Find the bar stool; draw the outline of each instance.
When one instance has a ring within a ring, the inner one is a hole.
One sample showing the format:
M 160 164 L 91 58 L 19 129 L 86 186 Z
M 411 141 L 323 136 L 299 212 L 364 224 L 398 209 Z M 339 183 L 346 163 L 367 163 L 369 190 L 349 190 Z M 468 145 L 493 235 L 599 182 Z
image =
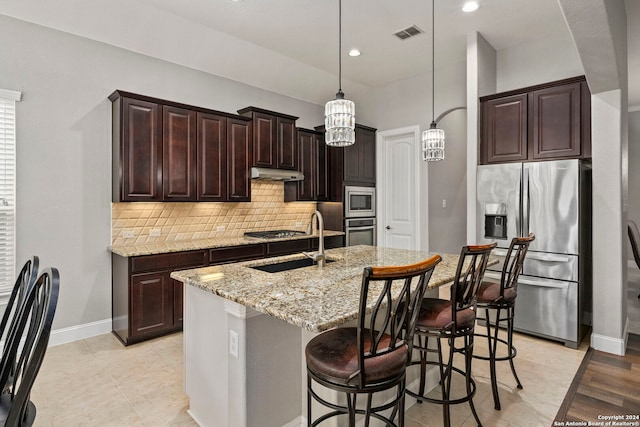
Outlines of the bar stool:
M 512 239 L 503 264 L 500 281 L 499 283 L 486 280 L 481 284 L 478 294 L 478 308 L 484 309 L 487 334 L 475 334 L 479 337 L 487 337 L 489 356 L 474 355 L 474 358 L 490 361 L 490 373 L 494 406 L 497 411 L 501 409 L 498 391 L 496 372 L 496 362 L 508 360 L 513 375 L 516 381 L 518 390 L 523 388 L 516 372 L 513 361 L 517 353 L 516 349 L 512 343 L 513 334 L 514 314 L 518 280 L 529 245 L 536 238 L 532 232 L 528 237 L 517 237 Z M 507 340 L 498 337 L 501 322 L 507 322 Z M 508 355 L 497 357 L 497 347 L 498 343 L 506 345 Z M 495 319 L 493 326 L 490 319 Z
M 476 296 L 484 275 L 491 251 L 497 244 L 496 243 L 478 246 L 466 246 L 462 248 L 454 280 L 451 286 L 451 299 L 424 298 L 421 304 L 420 311 L 416 325 L 414 349 L 419 353 L 419 359 L 411 361 L 411 365 L 420 365 L 420 381 L 418 394 L 408 389 L 406 393 L 418 399 L 418 403 L 425 401 L 442 405 L 444 425 L 448 427 L 451 425 L 450 414 L 450 405 L 468 402 L 477 424 L 482 426 L 472 401 L 476 391 L 475 381 L 471 378 L 471 363 L 473 351 L 473 340 L 476 315 Z M 426 369 L 427 365 L 436 365 L 439 369 L 442 398 L 425 397 Z M 466 395 L 454 398 L 451 395 L 451 384 L 453 372 L 465 377 Z M 455 353 L 463 354 L 465 362 L 464 370 L 453 366 L 453 357 Z M 449 347 L 448 359 L 443 361 L 442 339 L 447 339 Z M 435 338 L 436 348 L 428 348 L 429 338 Z M 437 360 L 427 360 L 428 353 L 437 353 Z M 462 347 L 456 347 L 456 338 L 463 338 Z
M 381 420 L 390 426 L 404 426 L 404 414 L 405 370 L 411 353 L 414 328 L 419 305 L 423 298 L 425 290 L 435 267 L 442 259 L 436 255 L 426 260 L 415 264 L 400 266 L 366 267 L 363 273 L 357 327 L 336 328 L 322 333 L 312 339 L 307 345 L 305 351 L 307 370 L 307 414 L 308 426 L 315 426 L 330 418 L 341 415 L 348 416 L 349 426 L 355 426 L 356 414 L 366 415 L 365 425 L 369 425 L 370 417 Z M 346 395 L 346 405 L 330 402 L 320 397 L 312 387 L 313 382 Z M 377 392 L 397 388 L 394 399 L 372 407 L 372 395 Z M 312 398 L 332 411 L 312 420 Z M 357 408 L 356 401 L 358 395 L 367 395 L 366 408 Z M 381 414 L 393 408 L 391 415 Z M 398 412 L 398 425 L 393 421 Z

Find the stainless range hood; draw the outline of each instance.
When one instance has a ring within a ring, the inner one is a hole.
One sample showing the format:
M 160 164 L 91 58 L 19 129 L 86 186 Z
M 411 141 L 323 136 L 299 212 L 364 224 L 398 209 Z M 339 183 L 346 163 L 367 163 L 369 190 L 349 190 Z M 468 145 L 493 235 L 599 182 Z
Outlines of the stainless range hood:
M 300 181 L 304 179 L 304 176 L 301 172 L 281 169 L 262 168 L 252 167 L 251 170 L 251 178 L 254 179 L 266 180 L 287 181 Z

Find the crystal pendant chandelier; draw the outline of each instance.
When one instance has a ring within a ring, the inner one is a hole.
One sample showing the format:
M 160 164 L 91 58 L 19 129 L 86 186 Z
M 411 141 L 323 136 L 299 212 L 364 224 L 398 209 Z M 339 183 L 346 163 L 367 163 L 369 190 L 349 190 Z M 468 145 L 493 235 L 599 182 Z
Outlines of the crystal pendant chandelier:
M 342 55 L 341 48 L 342 19 L 341 17 L 342 13 L 341 0 L 339 0 L 339 88 L 336 94 L 336 99 L 328 102 L 325 107 L 325 141 L 328 146 L 342 147 L 349 146 L 355 143 L 355 105 L 352 101 L 345 99 L 341 87 L 341 59 Z
M 438 129 L 435 119 L 435 110 L 434 106 L 435 92 L 435 64 L 434 60 L 435 54 L 435 44 L 434 40 L 435 36 L 435 13 L 434 0 L 432 0 L 432 121 L 428 130 L 423 131 L 422 136 L 422 156 L 424 161 L 438 161 L 444 159 L 444 145 L 445 135 L 444 130 Z

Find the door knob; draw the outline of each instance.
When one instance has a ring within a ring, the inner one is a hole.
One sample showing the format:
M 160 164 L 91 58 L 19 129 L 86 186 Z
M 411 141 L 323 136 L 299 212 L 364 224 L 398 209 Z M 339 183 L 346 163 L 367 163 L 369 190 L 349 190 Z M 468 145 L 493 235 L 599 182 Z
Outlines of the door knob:
M 392 229 L 391 228 L 388 224 L 385 228 L 388 230 Z

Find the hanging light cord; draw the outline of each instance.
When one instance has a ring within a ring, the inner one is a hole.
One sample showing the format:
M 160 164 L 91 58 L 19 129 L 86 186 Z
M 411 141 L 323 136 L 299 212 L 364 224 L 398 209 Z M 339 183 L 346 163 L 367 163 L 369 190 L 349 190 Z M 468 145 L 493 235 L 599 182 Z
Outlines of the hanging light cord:
M 435 56 L 435 7 L 434 5 L 436 0 L 432 0 L 432 120 L 431 127 L 435 127 L 435 64 L 434 60 Z
M 339 0 L 339 47 L 339 56 L 338 54 L 339 62 L 339 90 L 336 96 L 343 99 L 344 95 L 341 88 L 341 66 L 342 62 L 341 57 L 341 51 L 342 29 L 342 5 L 341 7 L 342 2 L 343 1 Z

